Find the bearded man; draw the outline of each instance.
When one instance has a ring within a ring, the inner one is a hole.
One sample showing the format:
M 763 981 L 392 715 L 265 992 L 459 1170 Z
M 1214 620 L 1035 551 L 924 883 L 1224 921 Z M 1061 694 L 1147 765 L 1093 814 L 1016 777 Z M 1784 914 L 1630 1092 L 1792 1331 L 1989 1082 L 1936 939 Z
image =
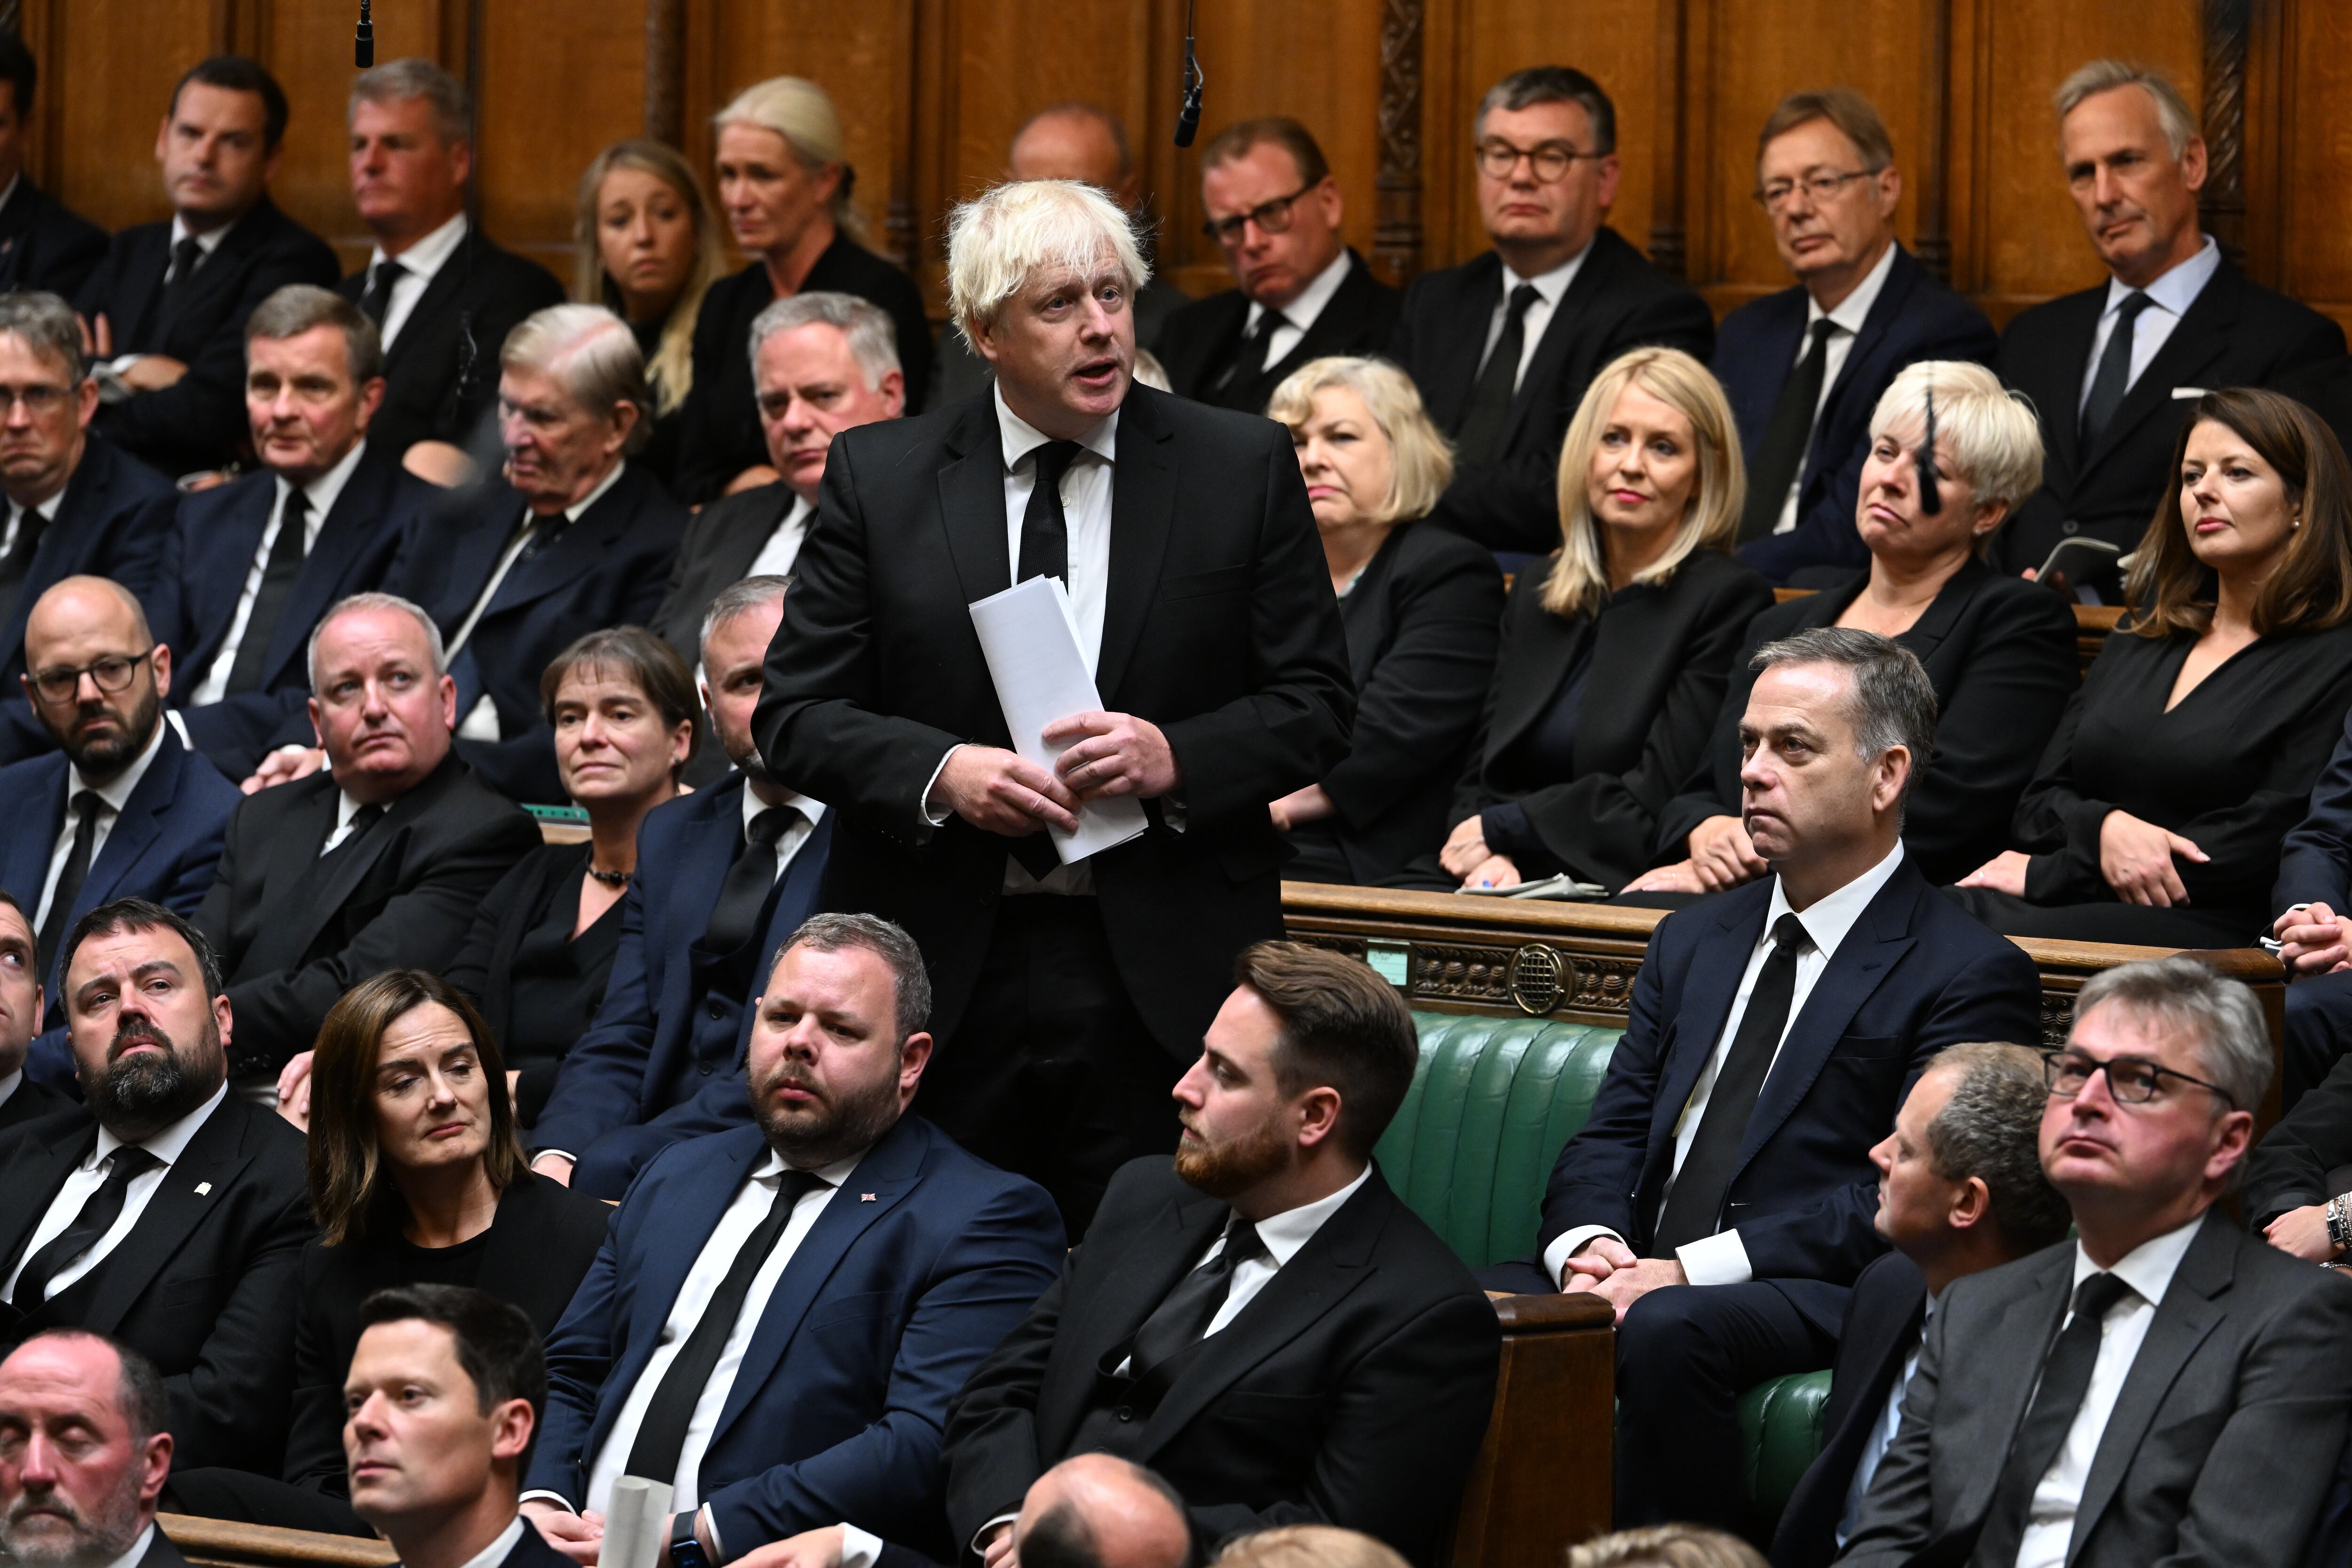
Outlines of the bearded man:
M 170 1469 L 174 1439 L 167 1429 L 171 1408 L 161 1375 L 147 1359 L 123 1343 L 78 1329 L 51 1329 L 36 1335 L 0 1363 L 0 1554 L 23 1568 L 108 1568 L 116 1563 L 143 1568 L 187 1568 L 184 1558 L 154 1526 L 154 1513 Z

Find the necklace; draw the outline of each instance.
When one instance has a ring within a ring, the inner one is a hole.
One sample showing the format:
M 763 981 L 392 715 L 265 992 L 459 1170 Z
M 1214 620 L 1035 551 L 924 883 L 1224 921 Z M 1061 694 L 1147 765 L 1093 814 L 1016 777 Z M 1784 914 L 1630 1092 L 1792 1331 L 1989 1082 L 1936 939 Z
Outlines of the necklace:
M 610 871 L 598 868 L 592 862 L 585 867 L 586 874 L 598 882 L 614 889 L 625 888 L 631 879 L 632 873 L 628 871 Z

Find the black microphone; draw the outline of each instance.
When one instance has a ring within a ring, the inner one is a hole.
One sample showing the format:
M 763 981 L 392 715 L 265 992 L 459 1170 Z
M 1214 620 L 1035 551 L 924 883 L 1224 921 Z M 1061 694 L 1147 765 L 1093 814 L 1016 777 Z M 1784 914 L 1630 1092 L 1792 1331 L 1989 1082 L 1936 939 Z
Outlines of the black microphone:
M 1205 80 L 1198 64 L 1194 49 L 1192 6 L 1189 0 L 1184 69 L 1180 85 L 1183 97 L 1174 133 L 1174 144 L 1181 148 L 1192 146 L 1198 131 Z
M 1937 432 L 1931 384 L 1925 390 L 1925 432 L 1922 445 L 1914 455 L 1921 510 L 1927 516 L 1938 516 L 1943 509 L 1934 456 Z
M 355 66 L 362 69 L 371 68 L 373 63 L 374 47 L 373 31 L 370 15 L 370 0 L 361 0 L 359 18 L 356 30 L 354 53 Z

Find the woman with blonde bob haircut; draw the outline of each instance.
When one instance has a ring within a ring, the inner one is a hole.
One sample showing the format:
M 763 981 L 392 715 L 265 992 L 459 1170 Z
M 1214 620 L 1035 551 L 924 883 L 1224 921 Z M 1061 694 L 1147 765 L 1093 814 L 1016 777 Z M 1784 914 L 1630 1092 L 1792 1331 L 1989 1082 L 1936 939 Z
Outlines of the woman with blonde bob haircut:
M 1320 781 L 1271 803 L 1272 819 L 1298 853 L 1284 872 L 1289 879 L 1374 885 L 1392 880 L 1438 837 L 1493 666 L 1504 599 L 1501 575 L 1490 552 L 1448 530 L 1419 525 L 1444 490 L 1454 469 L 1449 445 L 1428 417 L 1413 382 L 1391 363 L 1360 357 L 1326 357 L 1300 366 L 1276 388 L 1266 412 L 1289 428 L 1339 604 L 1359 701 L 1349 755 Z
M 1328 1525 L 1294 1525 L 1268 1529 L 1239 1536 L 1227 1542 L 1213 1560 L 1210 1568 L 1409 1568 L 1404 1558 L 1387 1543 L 1356 1531 Z
M 1412 881 L 1433 887 L 1504 886 L 1560 874 L 1615 891 L 1650 865 L 1657 814 L 1700 762 L 1743 628 L 1773 600 L 1768 584 L 1728 554 L 1744 500 L 1744 472 L 1734 420 L 1719 384 L 1699 361 L 1678 350 L 1645 347 L 1619 357 L 1594 379 L 1569 427 L 1558 471 L 1561 550 L 1518 571 L 1505 614 L 1500 651 L 1478 733 L 1451 812 L 1454 826 L 1434 858 L 1419 861 Z

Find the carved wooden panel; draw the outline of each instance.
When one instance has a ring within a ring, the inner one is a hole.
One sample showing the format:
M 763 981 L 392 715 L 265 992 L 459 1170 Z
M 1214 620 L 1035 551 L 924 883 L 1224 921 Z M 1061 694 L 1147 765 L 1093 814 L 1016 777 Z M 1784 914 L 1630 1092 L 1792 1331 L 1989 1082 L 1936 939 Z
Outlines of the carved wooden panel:
M 501 245 L 533 258 L 568 282 L 572 274 L 574 197 L 579 173 L 603 146 L 643 132 L 645 0 L 604 0 L 586 7 L 561 0 L 482 0 L 478 24 L 482 52 L 477 77 L 477 196 L 482 226 Z

